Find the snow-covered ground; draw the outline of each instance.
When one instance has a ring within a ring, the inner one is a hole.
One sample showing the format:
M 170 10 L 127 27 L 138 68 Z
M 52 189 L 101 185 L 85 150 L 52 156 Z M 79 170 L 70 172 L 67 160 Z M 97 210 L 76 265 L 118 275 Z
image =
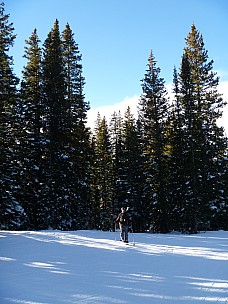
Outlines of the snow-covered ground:
M 127 245 L 118 241 L 119 235 L 113 232 L 87 231 L 63 232 L 58 231 L 20 232 L 0 231 L 0 303 L 47 304 L 81 303 L 86 304 L 107 304 L 111 303 L 126 304 L 145 304 L 149 303 L 164 304 L 197 304 L 228 303 L 228 231 L 208 232 L 195 235 L 167 234 L 140 234 L 130 235 L 130 241 L 135 240 L 135 247 L 132 243 Z

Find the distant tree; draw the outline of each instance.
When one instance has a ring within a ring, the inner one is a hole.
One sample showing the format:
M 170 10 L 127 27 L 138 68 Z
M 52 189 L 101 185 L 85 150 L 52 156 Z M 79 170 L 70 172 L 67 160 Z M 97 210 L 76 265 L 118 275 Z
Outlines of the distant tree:
M 125 200 L 130 208 L 130 214 L 132 218 L 132 224 L 134 231 L 140 232 L 145 230 L 145 224 L 144 226 L 146 216 L 144 212 L 145 208 L 144 204 L 143 195 L 144 184 L 143 173 L 142 149 L 141 145 L 140 134 L 138 130 L 137 124 L 131 111 L 129 106 L 125 113 L 123 123 L 122 139 L 123 143 L 123 170 L 125 178 Z
M 113 192 L 114 198 L 113 196 L 114 213 L 117 215 L 122 205 L 127 204 L 127 186 L 126 173 L 124 167 L 123 143 L 122 133 L 123 131 L 123 120 L 120 111 L 118 113 L 114 112 L 111 118 L 109 128 L 109 134 L 111 145 L 112 154 L 113 172 L 113 188 L 114 186 Z
M 96 195 L 96 199 L 99 206 L 100 212 L 99 225 L 99 229 L 106 230 L 111 230 L 113 227 L 113 176 L 112 157 L 112 153 L 109 132 L 105 116 L 102 120 L 98 114 L 96 131 L 95 136 L 96 140 L 95 151 L 94 170 L 96 175 L 96 184 L 94 184 L 93 190 Z
M 90 211 L 90 217 L 88 225 L 89 230 L 90 229 L 100 229 L 100 201 L 99 182 L 97 174 L 98 167 L 97 169 L 98 162 L 97 164 L 96 147 L 96 134 L 91 134 L 90 143 L 91 152 L 90 161 L 90 173 L 89 177 L 90 197 L 90 204 L 91 202 Z
M 0 80 L 0 118 L 1 122 L 0 133 L 0 138 L 1 142 L 0 147 L 0 165 L 1 175 L 0 179 L 1 187 L 0 194 L 1 198 L 0 207 L 0 228 L 5 229 L 19 229 L 24 227 L 26 215 L 20 203 L 16 198 L 16 192 L 20 191 L 19 184 L 21 165 L 18 160 L 18 147 L 20 144 L 20 122 L 18 110 L 18 98 L 19 98 L 17 90 L 18 79 L 14 74 L 12 69 L 13 59 L 9 54 L 9 50 L 13 45 L 15 37 L 13 25 L 9 20 L 9 14 L 5 14 L 4 4 L 0 2 Z
M 151 225 L 153 230 L 163 232 L 168 232 L 168 214 L 167 181 L 168 172 L 167 171 L 167 157 L 166 148 L 167 144 L 166 131 L 166 123 L 168 112 L 168 104 L 167 93 L 165 88 L 164 79 L 160 77 L 160 68 L 157 67 L 155 59 L 151 51 L 148 61 L 148 67 L 142 85 L 143 93 L 140 100 L 139 109 L 139 118 L 141 119 L 144 150 L 144 171 L 145 177 L 144 198 L 146 203 L 145 212 L 148 216 L 148 225 Z

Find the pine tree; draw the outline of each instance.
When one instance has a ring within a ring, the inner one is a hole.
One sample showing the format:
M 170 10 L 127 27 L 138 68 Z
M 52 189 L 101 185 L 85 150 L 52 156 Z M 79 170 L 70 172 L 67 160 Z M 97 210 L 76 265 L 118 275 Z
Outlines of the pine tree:
M 145 231 L 146 226 L 144 226 L 146 214 L 144 212 L 145 209 L 143 197 L 143 189 L 144 185 L 143 176 L 143 172 L 142 151 L 140 137 L 135 119 L 134 118 L 132 113 L 131 115 L 130 107 L 128 107 L 125 113 L 123 124 L 122 138 L 123 144 L 123 170 L 125 178 L 125 190 L 126 200 L 130 209 L 130 213 L 132 220 L 132 224 L 134 231 L 138 232 Z
M 23 127 L 23 132 L 21 141 L 23 147 L 20 152 L 22 158 L 23 168 L 23 172 L 21 172 L 21 186 L 23 190 L 20 194 L 23 205 L 29 218 L 29 229 L 42 229 L 46 228 L 45 217 L 45 201 L 46 199 L 45 192 L 46 183 L 43 159 L 43 155 L 45 155 L 46 140 L 43 134 L 43 123 L 42 118 L 44 114 L 44 107 L 42 95 L 41 55 L 40 41 L 38 37 L 36 29 L 35 28 L 30 37 L 26 42 L 24 58 L 26 58 L 27 62 L 22 73 L 23 77 L 21 84 L 21 106 L 22 110 L 21 117 L 21 124 Z
M 217 159 L 221 160 L 221 151 L 224 151 L 224 136 L 222 136 L 222 131 L 216 124 L 217 119 L 221 116 L 221 109 L 224 103 L 217 89 L 219 79 L 212 70 L 213 66 L 213 61 L 208 61 L 208 55 L 205 49 L 202 35 L 196 29 L 193 24 L 191 30 L 186 39 L 186 46 L 184 50 L 178 81 L 179 91 L 175 99 L 180 104 L 175 108 L 182 107 L 177 111 L 176 118 L 182 123 L 182 127 L 179 131 L 182 139 L 181 148 L 183 156 L 179 165 L 184 173 L 184 203 L 185 201 L 184 211 L 185 217 L 183 225 L 192 233 L 197 233 L 197 225 L 200 220 L 204 222 L 210 217 L 214 196 L 218 186 L 215 178 L 210 178 L 217 175 Z M 177 118 L 178 112 L 181 113 L 181 118 Z
M 98 164 L 96 154 L 96 136 L 95 134 L 91 134 L 90 143 L 90 147 L 91 151 L 89 163 L 90 163 L 89 185 L 90 189 L 90 201 L 91 205 L 90 210 L 90 217 L 88 225 L 88 229 L 98 229 L 101 227 L 100 224 L 100 196 L 99 187 L 98 183 L 99 183 L 97 171 L 97 166 Z
M 1 176 L 0 181 L 1 185 L 0 220 L 0 227 L 4 229 L 22 229 L 25 223 L 26 215 L 19 201 L 17 200 L 16 195 L 19 189 L 20 169 L 20 164 L 18 161 L 18 146 L 20 145 L 19 136 L 20 128 L 18 108 L 18 96 L 17 89 L 18 79 L 14 74 L 12 69 L 13 59 L 9 54 L 9 50 L 13 45 L 15 37 L 13 25 L 9 20 L 9 14 L 5 14 L 4 4 L 0 2 L 0 80 L 0 118 L 1 122 L 0 133 L 1 145 L 0 143 L 1 167 Z
M 184 140 L 184 136 L 183 131 L 184 123 L 182 107 L 180 101 L 180 93 L 178 75 L 176 68 L 174 68 L 173 79 L 173 83 L 174 103 L 171 110 L 169 120 L 169 132 L 168 141 L 171 148 L 170 154 L 169 169 L 171 173 L 169 177 L 169 196 L 171 212 L 170 213 L 170 229 L 176 231 L 184 230 L 185 215 L 184 211 L 185 194 L 187 190 L 184 164 L 185 162 L 183 150 Z
M 212 163 L 208 178 L 210 182 L 209 187 L 208 196 L 210 196 L 209 204 L 210 208 L 210 219 L 206 218 L 206 223 L 210 223 L 210 229 L 216 230 L 219 229 L 227 230 L 228 228 L 227 218 L 228 210 L 228 153 L 227 138 L 224 138 L 224 133 L 223 128 L 216 128 L 217 133 L 216 131 L 213 135 L 214 142 L 211 146 L 210 157 L 212 157 L 211 163 Z
M 77 45 L 74 39 L 74 35 L 71 30 L 69 24 L 67 24 L 62 34 L 63 55 L 63 59 L 65 70 L 66 96 L 67 110 L 67 136 L 68 140 L 67 145 L 68 147 L 66 153 L 68 156 L 68 173 L 67 177 L 70 196 L 72 214 L 74 229 L 77 228 L 84 229 L 88 226 L 89 212 L 91 207 L 89 203 L 90 201 L 90 193 L 88 181 L 90 172 L 89 159 L 91 152 L 89 140 L 90 133 L 88 128 L 86 126 L 87 116 L 87 112 L 89 109 L 89 104 L 85 100 L 83 90 L 85 82 L 82 72 L 81 56 Z
M 65 146 L 68 142 L 68 135 L 66 131 L 68 119 L 68 105 L 65 98 L 66 94 L 65 73 L 62 43 L 60 36 L 58 19 L 56 20 L 44 43 L 44 50 L 42 66 L 43 90 L 43 96 L 45 104 L 45 112 L 44 117 L 45 129 L 45 133 L 49 147 L 47 155 L 45 155 L 47 175 L 48 180 L 49 196 L 47 200 L 48 216 L 47 222 L 49 226 L 56 229 L 67 228 L 70 220 L 69 214 L 67 185 L 65 184 L 67 173 L 65 169 L 68 157 L 65 153 Z
M 114 112 L 111 119 L 109 127 L 109 135 L 111 144 L 113 168 L 113 176 L 114 180 L 113 183 L 114 187 L 113 192 L 114 197 L 113 198 L 114 212 L 117 216 L 121 207 L 127 203 L 127 186 L 126 173 L 124 169 L 123 142 L 122 136 L 123 128 L 122 123 L 123 125 L 123 120 L 120 111 L 118 113 Z
M 144 154 L 144 163 L 145 181 L 144 198 L 147 205 L 144 211 L 149 214 L 149 220 L 148 225 L 152 225 L 152 229 L 157 231 L 164 232 L 168 232 L 168 210 L 167 185 L 167 163 L 166 142 L 166 121 L 168 113 L 168 102 L 166 97 L 167 93 L 165 87 L 163 78 L 160 77 L 160 68 L 157 67 L 155 59 L 151 51 L 148 61 L 148 66 L 142 86 L 143 90 L 143 94 L 140 100 L 140 110 L 139 117 L 142 121 L 143 130 Z
M 113 179 L 112 156 L 112 152 L 110 140 L 109 132 L 105 116 L 102 120 L 98 114 L 96 131 L 96 135 L 95 157 L 94 168 L 96 176 L 96 184 L 93 190 L 96 195 L 96 199 L 100 210 L 99 229 L 105 230 L 109 230 L 113 229 Z

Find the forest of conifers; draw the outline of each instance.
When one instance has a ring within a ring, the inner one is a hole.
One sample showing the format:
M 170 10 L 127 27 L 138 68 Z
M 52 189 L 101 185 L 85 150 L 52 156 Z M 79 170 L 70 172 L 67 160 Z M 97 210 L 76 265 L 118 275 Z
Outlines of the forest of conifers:
M 0 7 L 0 80 L 1 122 L 0 132 L 1 144 L 1 176 L 0 229 L 21 230 L 59 229 L 64 230 L 91 229 L 113 230 L 115 219 L 122 205 L 128 206 L 132 221 L 132 227 L 135 232 L 151 231 L 165 233 L 171 231 L 194 233 L 201 229 L 228 229 L 227 139 L 223 128 L 217 125 L 217 119 L 221 117 L 223 108 L 226 103 L 218 91 L 219 78 L 213 70 L 213 61 L 209 60 L 202 36 L 193 23 L 185 41 L 185 45 L 178 69 L 174 68 L 173 79 L 173 100 L 169 99 L 163 78 L 152 51 L 149 56 L 144 77 L 142 81 L 142 93 L 139 101 L 137 119 L 133 115 L 129 107 L 123 115 L 115 112 L 109 122 L 98 114 L 94 131 L 87 127 L 87 113 L 90 104 L 85 100 L 81 55 L 69 23 L 61 33 L 57 19 L 43 44 L 39 39 L 36 28 L 26 40 L 24 55 L 26 62 L 20 80 L 13 71 L 13 59 L 9 53 L 16 37 L 10 17 L 1 2 Z

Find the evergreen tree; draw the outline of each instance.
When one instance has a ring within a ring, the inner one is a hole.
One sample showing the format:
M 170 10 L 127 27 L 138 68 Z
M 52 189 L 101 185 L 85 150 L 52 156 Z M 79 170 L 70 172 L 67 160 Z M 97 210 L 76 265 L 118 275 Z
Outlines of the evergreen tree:
M 89 212 L 91 208 L 90 203 L 90 197 L 89 183 L 88 181 L 90 172 L 89 159 L 91 155 L 89 140 L 90 131 L 86 126 L 87 116 L 87 112 L 89 109 L 89 105 L 85 100 L 83 90 L 85 82 L 82 72 L 81 56 L 77 45 L 74 39 L 74 35 L 71 30 L 69 24 L 67 24 L 62 34 L 63 55 L 63 59 L 65 70 L 66 96 L 67 110 L 68 115 L 67 120 L 66 131 L 68 140 L 66 146 L 67 146 L 66 153 L 68 156 L 68 173 L 67 177 L 71 206 L 73 220 L 72 227 L 84 229 L 88 226 Z
M 228 228 L 227 218 L 228 210 L 228 155 L 227 138 L 224 138 L 224 133 L 222 128 L 217 128 L 217 132 L 213 134 L 214 143 L 211 146 L 212 168 L 211 169 L 208 178 L 210 182 L 208 196 L 210 195 L 210 199 L 209 203 L 210 209 L 210 218 L 206 217 L 206 223 L 210 223 L 210 229 L 216 230 L 219 229 L 227 230 Z
M 176 68 L 174 68 L 173 81 L 174 104 L 173 104 L 169 119 L 169 134 L 168 138 L 171 149 L 171 156 L 169 164 L 169 168 L 171 173 L 169 177 L 169 195 L 171 212 L 170 215 L 170 229 L 175 231 L 184 230 L 185 215 L 184 211 L 185 194 L 187 190 L 184 165 L 185 161 L 183 152 L 184 138 L 183 129 L 184 125 L 182 107 L 181 108 L 180 98 L 178 74 Z
M 47 221 L 49 226 L 56 229 L 67 228 L 70 224 L 70 220 L 68 204 L 68 195 L 67 186 L 65 183 L 67 174 L 66 167 L 68 157 L 65 153 L 65 146 L 68 142 L 68 135 L 66 131 L 67 127 L 68 105 L 65 98 L 66 94 L 65 73 L 62 43 L 60 36 L 58 19 L 56 20 L 53 28 L 49 33 L 44 43 L 44 50 L 42 66 L 43 88 L 43 96 L 45 104 L 45 112 L 44 116 L 45 130 L 45 134 L 47 138 L 47 142 L 49 146 L 47 155 L 45 155 L 49 192 L 49 196 L 47 199 L 48 217 Z
M 144 212 L 145 209 L 143 197 L 143 191 L 144 185 L 143 176 L 143 172 L 142 151 L 140 137 L 135 119 L 134 118 L 132 113 L 131 115 L 130 107 L 128 107 L 125 113 L 123 124 L 122 138 L 123 144 L 123 170 L 125 178 L 125 190 L 126 200 L 130 208 L 130 212 L 132 220 L 132 224 L 134 231 L 140 232 L 145 230 L 145 224 L 144 226 L 146 215 Z
M 1 145 L 0 143 L 1 166 L 1 176 L 0 181 L 1 185 L 0 220 L 0 227 L 4 229 L 22 229 L 25 222 L 26 215 L 20 203 L 16 197 L 16 193 L 20 191 L 19 184 L 21 165 L 18 160 L 18 147 L 20 144 L 20 125 L 18 109 L 18 98 L 17 89 L 18 79 L 14 74 L 12 69 L 13 59 L 9 54 L 9 50 L 13 45 L 15 37 L 13 25 L 9 20 L 9 14 L 5 14 L 4 4 L 0 2 L 0 80 L 0 121 L 1 119 L 0 135 Z
M 160 68 L 157 67 L 155 59 L 151 51 L 148 62 L 148 66 L 142 86 L 143 90 L 143 94 L 140 100 L 139 117 L 142 119 L 144 151 L 144 163 L 145 181 L 144 198 L 146 203 L 145 212 L 149 214 L 149 219 L 148 224 L 152 225 L 152 230 L 163 232 L 168 232 L 168 214 L 167 181 L 168 172 L 167 171 L 167 157 L 166 148 L 167 144 L 166 133 L 166 121 L 168 113 L 168 102 L 166 97 L 167 93 L 165 87 L 163 78 L 160 77 Z
M 96 133 L 96 138 L 95 157 L 94 168 L 96 176 L 96 190 L 94 186 L 97 202 L 99 204 L 100 214 L 99 225 L 99 229 L 105 230 L 109 230 L 113 228 L 113 179 L 112 156 L 112 152 L 110 140 L 109 132 L 105 116 L 102 120 L 98 114 Z
M 111 145 L 112 154 L 113 170 L 113 183 L 114 187 L 113 192 L 114 197 L 113 198 L 114 212 L 117 216 L 121 207 L 127 203 L 127 185 L 126 174 L 124 166 L 123 145 L 122 133 L 123 129 L 123 120 L 120 111 L 118 113 L 114 112 L 111 118 L 109 129 L 109 134 Z
M 90 161 L 90 173 L 89 177 L 90 197 L 91 206 L 90 211 L 90 219 L 88 224 L 89 224 L 88 228 L 91 229 L 98 229 L 101 227 L 100 224 L 100 201 L 99 196 L 100 198 L 99 186 L 99 182 L 97 174 L 97 169 L 98 162 L 97 164 L 96 147 L 96 136 L 95 134 L 91 134 L 90 145 L 91 152 Z
M 43 155 L 45 154 L 46 141 L 43 132 L 43 123 L 42 118 L 44 114 L 44 108 L 42 96 L 41 55 L 40 41 L 35 28 L 26 44 L 24 58 L 26 58 L 27 62 L 22 73 L 23 77 L 23 81 L 21 83 L 21 107 L 22 111 L 21 116 L 21 124 L 23 127 L 22 140 L 21 138 L 22 148 L 20 152 L 20 156 L 23 164 L 23 170 L 21 173 L 21 186 L 23 190 L 20 193 L 20 198 L 27 213 L 29 218 L 29 229 L 41 229 L 46 228 L 45 217 L 45 201 L 46 199 L 45 192 L 46 183 L 43 159 Z
M 216 121 L 221 115 L 221 109 L 224 103 L 217 89 L 219 79 L 212 70 L 213 61 L 208 61 L 208 55 L 205 49 L 202 35 L 196 29 L 193 24 L 191 30 L 186 39 L 186 46 L 184 49 L 178 82 L 179 89 L 176 95 L 176 120 L 183 125 L 179 130 L 181 141 L 181 149 L 183 157 L 179 161 L 179 166 L 182 173 L 184 172 L 184 199 L 185 205 L 183 210 L 184 218 L 183 226 L 192 233 L 197 233 L 197 225 L 199 221 L 205 222 L 211 215 L 211 209 L 215 195 L 219 191 L 217 182 L 215 177 L 222 173 L 216 172 L 223 153 L 225 148 L 225 139 L 222 133 L 222 129 L 217 126 Z M 175 137 L 179 136 L 175 130 Z M 174 149 L 177 150 L 177 141 Z

